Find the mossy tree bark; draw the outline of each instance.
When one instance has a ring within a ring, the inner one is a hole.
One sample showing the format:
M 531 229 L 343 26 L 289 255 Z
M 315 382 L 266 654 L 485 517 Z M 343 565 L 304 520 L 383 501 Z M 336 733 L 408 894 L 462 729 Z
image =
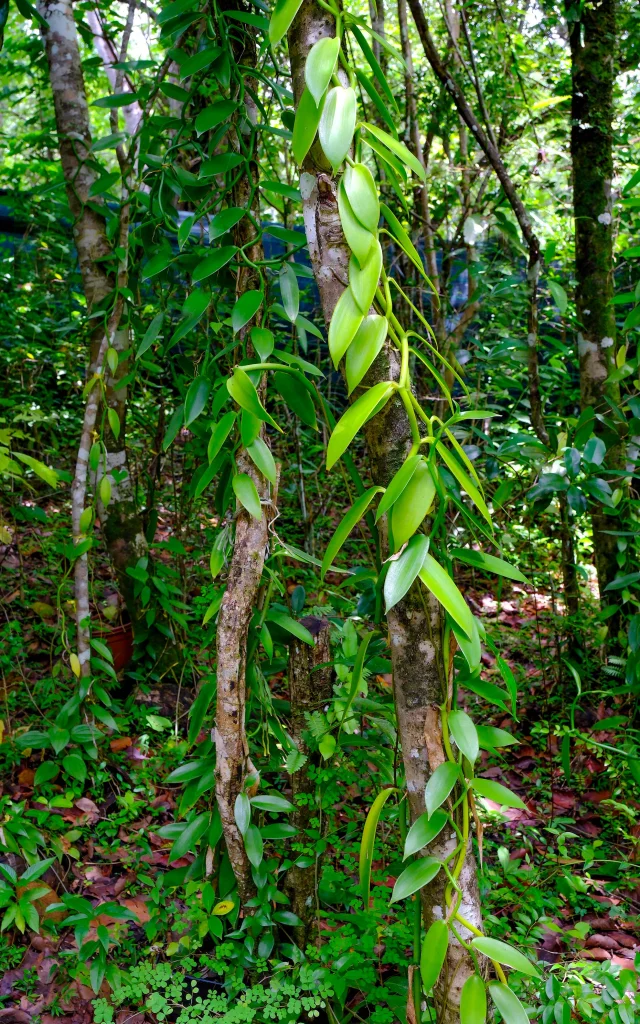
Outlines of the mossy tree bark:
M 598 3 L 577 6 L 566 3 L 572 66 L 571 147 L 575 228 L 575 251 L 577 336 L 580 365 L 581 404 L 583 409 L 591 408 L 611 423 L 610 401 L 619 402 L 619 387 L 608 379 L 615 366 L 616 344 L 615 308 L 611 303 L 613 292 L 613 216 L 612 209 L 614 88 L 616 43 L 616 0 L 602 0 Z M 601 510 L 591 514 L 595 560 L 602 603 L 614 603 L 616 591 L 607 596 L 604 588 L 614 579 L 618 569 L 616 537 L 609 532 L 616 527 L 616 520 Z M 624 447 L 614 430 L 596 418 L 596 428 L 608 447 L 606 466 L 609 470 L 623 469 Z M 610 637 L 616 637 L 621 623 L 617 613 L 608 621 Z

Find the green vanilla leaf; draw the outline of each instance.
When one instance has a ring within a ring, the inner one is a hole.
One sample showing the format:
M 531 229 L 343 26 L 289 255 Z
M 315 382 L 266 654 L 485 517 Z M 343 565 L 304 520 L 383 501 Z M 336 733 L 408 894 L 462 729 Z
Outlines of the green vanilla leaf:
M 184 408 L 185 420 L 185 426 L 189 426 L 203 411 L 207 403 L 210 391 L 210 383 L 205 377 L 197 377 L 191 383 L 187 391 Z
M 286 34 L 294 19 L 301 5 L 302 0 L 277 0 L 276 4 L 269 23 L 269 39 L 272 45 L 275 45 L 281 41 Z
M 346 87 L 339 85 L 330 89 L 326 97 L 318 129 L 319 140 L 325 155 L 335 170 L 342 164 L 351 146 L 355 130 L 357 113 L 357 103 L 355 91 L 350 87 Z
M 386 204 L 381 203 L 380 207 L 385 219 L 398 243 L 404 251 L 419 272 L 428 283 L 430 283 L 425 271 L 419 254 L 411 241 L 408 234 L 402 226 L 400 222 Z
M 233 307 L 232 314 L 232 327 L 234 334 L 241 330 L 257 313 L 261 306 L 264 300 L 264 293 L 260 290 L 249 290 L 240 296 Z
M 263 476 L 275 486 L 277 481 L 277 474 L 275 460 L 269 447 L 262 438 L 258 437 L 246 449 L 250 457 Z
M 275 342 L 273 333 L 269 329 L 262 327 L 252 327 L 250 331 L 250 336 L 253 346 L 261 361 L 265 362 L 269 357 L 273 351 Z
M 219 422 L 213 425 L 210 439 L 207 450 L 207 454 L 209 465 L 213 462 L 233 428 L 236 418 L 236 412 L 230 411 L 223 416 Z
M 311 48 L 308 54 L 305 66 L 305 82 L 317 105 L 319 105 L 332 78 L 340 48 L 340 37 L 326 37 L 317 41 Z
M 419 455 L 414 455 L 405 460 L 405 461 L 393 477 L 385 491 L 384 497 L 380 501 L 376 515 L 376 523 L 386 513 L 400 496 L 411 479 L 415 471 L 419 464 L 425 461 L 423 456 Z
M 417 818 L 410 828 L 405 841 L 403 856 L 403 860 L 418 852 L 428 845 L 438 836 L 449 820 L 448 816 L 443 810 L 437 810 L 430 816 L 425 812 Z
M 451 557 L 479 569 L 489 572 L 520 582 L 529 583 L 526 577 L 515 567 L 503 559 L 471 549 L 455 548 L 450 551 Z
M 261 810 L 265 810 L 275 813 L 291 813 L 295 809 L 294 805 L 287 799 L 278 794 L 259 794 L 251 798 L 251 805 Z
M 140 358 L 155 342 L 161 330 L 164 318 L 164 312 L 160 312 L 153 318 L 142 339 L 136 353 L 136 359 Z
M 440 870 L 441 864 L 439 860 L 427 857 L 419 859 L 409 865 L 399 876 L 394 886 L 390 903 L 394 903 L 411 895 L 426 885 L 434 879 Z
M 305 387 L 301 387 L 299 381 L 292 373 L 276 372 L 273 376 L 273 384 L 287 405 L 300 419 L 303 423 L 317 430 L 317 420 L 314 402 L 309 392 Z
M 506 1024 L 530 1024 L 528 1016 L 520 1001 L 513 991 L 506 984 L 494 982 L 489 984 L 489 992 L 494 1003 Z
M 448 716 L 448 724 L 450 732 L 458 748 L 471 764 L 475 762 L 479 753 L 479 740 L 476 726 L 468 714 L 461 710 L 453 710 Z
M 233 257 L 238 250 L 236 246 L 232 245 L 226 245 L 216 250 L 197 265 L 192 274 L 192 279 L 195 284 L 211 276 L 216 273 L 226 265 Z
M 365 227 L 355 215 L 348 198 L 343 177 L 338 187 L 338 205 L 341 224 L 348 244 L 360 265 L 365 265 L 375 241 L 375 234 Z
M 297 106 L 292 137 L 292 151 L 297 164 L 301 166 L 315 138 L 321 118 L 324 105 L 324 98 L 319 106 L 306 87 Z
M 348 408 L 336 425 L 329 440 L 327 451 L 327 469 L 331 469 L 344 453 L 357 433 L 372 415 L 383 407 L 392 395 L 394 388 L 392 382 L 380 382 L 364 393 L 353 405 Z
M 282 267 L 280 272 L 279 279 L 282 302 L 287 317 L 291 323 L 295 323 L 299 313 L 299 287 L 295 271 L 293 266 L 290 262 L 285 262 Z
M 262 512 L 260 500 L 254 481 L 248 474 L 243 473 L 234 475 L 232 479 L 232 485 L 235 496 L 239 502 L 250 515 L 259 521 L 262 519 Z
M 178 860 L 186 854 L 195 852 L 197 843 L 209 828 L 211 815 L 210 811 L 206 811 L 197 816 L 196 818 L 189 822 L 174 843 L 169 854 L 168 859 L 169 863 Z
M 341 360 L 345 354 L 364 318 L 361 310 L 355 301 L 350 288 L 346 288 L 341 295 L 334 310 L 329 327 L 328 338 L 329 351 L 336 370 Z
M 399 556 L 391 559 L 389 565 L 384 584 L 385 610 L 386 614 L 405 596 L 417 578 L 429 548 L 429 538 L 422 534 L 412 536 L 406 547 Z
M 205 132 L 210 130 L 228 119 L 238 107 L 237 101 L 224 99 L 216 102 L 200 111 L 195 120 L 195 129 L 198 136 Z
M 375 239 L 367 255 L 366 261 L 361 265 L 353 254 L 349 264 L 349 286 L 355 300 L 363 314 L 369 313 L 379 283 L 382 267 L 382 249 L 379 241 Z
M 527 810 L 526 806 L 520 797 L 515 794 L 505 786 L 490 779 L 478 778 L 474 778 L 470 783 L 475 793 L 482 797 L 489 799 L 502 806 Z
M 262 863 L 264 846 L 262 836 L 259 829 L 256 825 L 249 825 L 244 837 L 244 844 L 248 859 L 255 869 Z
M 373 801 L 364 824 L 359 854 L 359 883 L 365 909 L 369 908 L 371 869 L 373 858 L 377 825 L 384 805 L 390 796 L 398 790 L 394 786 L 380 792 Z
M 483 936 L 471 939 L 471 945 L 480 952 L 495 961 L 535 978 L 539 978 L 540 974 L 538 970 L 525 955 L 516 948 L 500 940 Z
M 241 367 L 236 367 L 232 377 L 227 379 L 226 385 L 228 392 L 241 408 L 274 427 L 282 433 L 281 428 L 263 407 L 255 387 L 248 375 Z
M 388 333 L 388 322 L 386 317 L 374 314 L 365 317 L 357 331 L 346 353 L 345 371 L 348 387 L 349 396 L 362 380 L 382 348 Z
M 420 962 L 420 973 L 424 990 L 427 994 L 433 987 L 441 972 L 447 952 L 449 941 L 449 929 L 447 923 L 443 920 L 435 920 L 431 925 L 424 938 L 422 946 Z
M 517 744 L 520 742 L 516 737 L 504 730 L 496 727 L 480 725 L 476 726 L 480 748 L 488 750 L 499 749 L 499 748 Z
M 453 580 L 438 562 L 428 552 L 419 575 L 424 584 L 443 606 L 453 620 L 470 639 L 473 635 L 474 623 L 472 614 L 462 595 Z
M 356 217 L 365 228 L 374 235 L 377 231 L 380 214 L 380 205 L 377 188 L 371 172 L 364 164 L 358 163 L 346 167 L 342 180 L 346 194 L 352 210 Z
M 484 982 L 478 974 L 474 974 L 465 981 L 462 989 L 460 1003 L 460 1024 L 485 1024 L 487 1016 L 487 1005 L 486 990 Z
M 392 505 L 390 519 L 390 532 L 393 543 L 393 550 L 397 551 L 418 529 L 431 508 L 436 494 L 436 487 L 429 467 L 423 457 L 418 457 L 419 461 L 416 464 L 407 483 Z
M 376 126 L 367 122 L 363 122 L 362 126 L 379 141 L 408 167 L 424 182 L 426 181 L 426 174 L 423 166 L 410 150 L 405 145 L 383 130 Z
M 437 767 L 429 779 L 425 788 L 425 804 L 427 813 L 430 819 L 434 813 L 445 801 L 460 778 L 460 769 L 458 765 L 450 761 L 446 761 Z
M 314 640 L 312 635 L 304 625 L 285 613 L 281 612 L 271 607 L 267 615 L 267 620 L 273 622 L 281 628 L 310 646 L 314 646 Z
M 322 561 L 321 574 L 323 578 L 351 532 L 365 514 L 376 494 L 384 490 L 380 487 L 372 487 L 363 493 L 344 516 L 327 547 Z

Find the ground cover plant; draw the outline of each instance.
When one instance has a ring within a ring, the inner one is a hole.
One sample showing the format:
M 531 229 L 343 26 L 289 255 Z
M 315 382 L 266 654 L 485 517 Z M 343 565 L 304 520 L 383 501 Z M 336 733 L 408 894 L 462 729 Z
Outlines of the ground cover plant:
M 1 269 L 0 522 L 2 710 L 0 714 L 0 1018 L 18 1024 L 118 1024 L 167 1021 L 416 1024 L 634 1023 L 640 970 L 640 738 L 636 708 L 640 679 L 638 534 L 639 362 L 638 10 L 625 0 L 593 2 L 341 3 L 336 0 L 0 1 L 0 255 Z

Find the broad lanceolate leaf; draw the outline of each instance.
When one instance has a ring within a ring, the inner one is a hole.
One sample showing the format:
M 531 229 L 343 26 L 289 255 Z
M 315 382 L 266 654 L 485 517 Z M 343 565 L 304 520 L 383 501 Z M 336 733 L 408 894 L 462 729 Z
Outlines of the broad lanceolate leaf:
M 295 161 L 301 166 L 315 138 L 322 113 L 324 101 L 318 106 L 307 88 L 305 89 L 299 101 L 294 123 L 292 141 L 292 149 Z
M 376 238 L 375 234 L 363 225 L 354 213 L 347 195 L 343 177 L 338 188 L 338 204 L 341 224 L 348 244 L 361 266 L 366 263 Z
M 336 425 L 329 440 L 327 454 L 327 468 L 330 469 L 340 458 L 346 450 L 357 433 L 378 408 L 386 404 L 394 389 L 391 382 L 380 382 L 362 395 L 343 415 Z
M 234 306 L 232 312 L 232 324 L 233 332 L 236 333 L 242 329 L 257 313 L 264 300 L 264 293 L 260 290 L 254 289 L 246 292 L 239 297 Z
M 277 478 L 275 461 L 269 447 L 262 438 L 256 437 L 252 444 L 247 447 L 247 451 L 252 460 L 263 475 L 267 479 L 275 486 Z
M 526 809 L 526 806 L 520 798 L 505 786 L 492 780 L 481 778 L 475 778 L 469 782 L 475 793 L 482 797 L 488 798 L 501 805 L 513 808 Z
M 287 632 L 313 647 L 314 644 L 313 636 L 305 626 L 285 613 L 273 608 L 268 611 L 267 620 L 275 623 Z
M 391 904 L 411 895 L 433 880 L 441 868 L 440 860 L 428 857 L 419 859 L 408 866 L 397 879 L 392 893 Z
M 323 578 L 338 553 L 353 529 L 364 515 L 376 494 L 382 491 L 382 487 L 372 487 L 359 497 L 343 518 L 327 547 L 322 563 L 321 574 Z
M 477 731 L 479 740 L 479 744 L 482 749 L 491 750 L 520 743 L 518 739 L 506 731 L 497 727 L 477 725 Z
M 496 982 L 489 984 L 489 990 L 492 1000 L 502 1016 L 505 1024 L 530 1024 L 528 1016 L 520 1001 L 513 991 L 505 984 Z
M 262 518 L 262 513 L 260 499 L 253 479 L 247 473 L 233 475 L 232 486 L 237 499 L 244 508 L 255 518 L 260 521 Z
M 418 176 L 422 181 L 426 181 L 426 176 L 424 168 L 420 162 L 406 146 L 378 127 L 369 123 L 363 122 L 363 127 L 384 145 Z
M 318 129 L 319 138 L 324 154 L 335 169 L 341 165 L 350 148 L 355 130 L 357 110 L 356 92 L 350 87 L 335 86 L 327 94 Z
M 427 553 L 420 575 L 421 580 L 442 605 L 464 633 L 470 638 L 473 634 L 474 624 L 471 612 L 462 595 L 454 582 L 448 574 L 431 555 Z
M 241 367 L 236 367 L 232 377 L 227 380 L 227 388 L 231 396 L 240 407 L 263 421 L 268 423 L 281 432 L 281 428 L 263 407 L 255 387 L 248 375 Z
M 203 280 L 217 272 L 230 261 L 237 251 L 237 247 L 233 245 L 223 246 L 216 250 L 197 265 L 192 274 L 192 280 L 196 283 Z
M 384 513 L 388 511 L 404 490 L 411 479 L 418 465 L 424 461 L 424 457 L 420 455 L 414 455 L 407 459 L 393 477 L 385 491 L 384 497 L 380 501 L 376 515 L 376 521 L 377 523 Z
M 209 827 L 211 815 L 207 810 L 188 823 L 173 845 L 169 855 L 169 863 L 178 859 L 190 852 L 194 852 L 198 841 L 205 833 Z
M 449 942 L 449 928 L 444 920 L 437 920 L 432 923 L 423 940 L 420 963 L 420 971 L 424 991 L 428 993 L 436 982 L 439 976 L 443 966 Z
M 380 215 L 380 205 L 377 188 L 370 170 L 362 162 L 345 168 L 343 179 L 345 191 L 352 210 L 358 220 L 369 232 L 376 234 Z
M 274 346 L 274 336 L 272 332 L 266 328 L 262 327 L 251 327 L 250 336 L 253 346 L 261 361 L 266 361 L 273 350 Z
M 493 525 L 492 519 L 480 490 L 467 472 L 460 464 L 454 455 L 445 446 L 442 442 L 436 442 L 436 449 L 443 460 L 462 488 L 470 497 L 490 526 Z
M 303 0 L 277 0 L 275 7 L 270 20 L 269 29 L 269 40 L 274 45 L 278 43 L 286 34 L 295 17 Z
M 386 317 L 374 314 L 365 317 L 347 351 L 345 365 L 348 393 L 351 394 L 356 387 L 362 380 L 383 346 L 388 330 L 388 322 Z
M 328 340 L 329 349 L 334 366 L 337 368 L 340 362 L 352 341 L 363 319 L 363 313 L 355 301 L 350 288 L 346 288 L 340 297 L 335 307 L 329 327 Z
M 185 400 L 185 426 L 189 426 L 203 411 L 207 402 L 210 390 L 210 385 L 208 380 L 203 377 L 198 377 L 193 380 L 188 389 Z
M 308 54 L 305 66 L 305 82 L 317 105 L 319 105 L 332 77 L 340 47 L 340 37 L 326 37 L 317 41 L 311 48 Z
M 529 582 L 519 570 L 503 559 L 470 549 L 456 548 L 451 550 L 451 557 L 485 571 L 494 573 L 510 579 L 525 583 Z
M 228 412 L 222 417 L 220 421 L 213 426 L 210 440 L 207 449 L 208 461 L 211 464 L 219 452 L 232 429 L 236 420 L 236 412 Z
M 425 460 L 418 456 L 419 459 L 407 483 L 393 504 L 390 519 L 390 530 L 393 543 L 393 550 L 397 551 L 417 530 L 432 506 L 436 493 L 436 489 L 430 469 Z
M 426 810 L 429 817 L 443 804 L 460 778 L 460 770 L 458 765 L 450 761 L 446 761 L 438 766 L 429 779 L 425 788 L 425 800 Z
M 443 810 L 436 810 L 430 817 L 426 812 L 418 817 L 409 830 L 405 843 L 403 854 L 403 860 L 422 849 L 434 840 L 440 833 L 448 821 L 448 816 Z
M 273 384 L 291 410 L 307 425 L 317 430 L 317 423 L 314 402 L 309 392 L 293 374 L 284 372 L 276 372 L 273 376 Z
M 279 280 L 283 306 L 288 319 L 294 324 L 299 313 L 299 287 L 295 271 L 291 263 L 285 262 L 280 270 Z
M 140 358 L 151 346 L 156 340 L 161 330 L 164 318 L 164 312 L 161 311 L 153 318 L 142 339 L 136 353 L 136 359 Z
M 216 102 L 200 111 L 195 121 L 195 125 L 196 133 L 199 135 L 215 127 L 230 117 L 237 107 L 237 101 L 223 99 Z
M 429 547 L 429 540 L 424 534 L 414 535 L 401 555 L 390 562 L 384 582 L 385 612 L 388 613 L 407 593 L 415 581 L 422 566 Z
M 477 973 L 467 979 L 462 989 L 460 1004 L 460 1024 L 485 1024 L 487 1013 L 487 1004 L 485 984 Z
M 261 863 L 263 856 L 263 840 L 260 831 L 256 825 L 249 825 L 244 837 L 245 849 L 249 860 L 252 865 L 257 868 Z
M 479 742 L 478 735 L 475 724 L 466 712 L 459 710 L 454 710 L 449 715 L 448 721 L 449 729 L 458 748 L 472 765 L 476 760 L 479 752 Z
M 476 949 L 493 960 L 537 979 L 540 975 L 538 970 L 524 954 L 509 944 L 493 938 L 483 936 L 472 939 L 471 944 Z
M 355 300 L 361 311 L 366 315 L 369 311 L 378 287 L 382 266 L 382 250 L 379 242 L 376 238 L 370 249 L 365 264 L 361 265 L 354 255 L 352 256 L 349 265 L 349 284 Z

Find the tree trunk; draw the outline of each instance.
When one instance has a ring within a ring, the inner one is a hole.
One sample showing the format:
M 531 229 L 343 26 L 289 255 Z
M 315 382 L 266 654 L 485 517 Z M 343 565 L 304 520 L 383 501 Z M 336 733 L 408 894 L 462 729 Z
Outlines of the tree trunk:
M 236 456 L 237 472 L 249 475 L 255 484 L 262 506 L 261 519 L 255 519 L 237 501 L 235 540 L 225 593 L 219 611 L 216 642 L 217 662 L 217 702 L 214 734 L 216 747 L 216 796 L 228 853 L 237 883 L 240 901 L 244 904 L 256 893 L 242 835 L 235 820 L 234 807 L 237 797 L 247 786 L 256 787 L 258 776 L 250 758 L 245 719 L 248 636 L 253 612 L 257 602 L 268 542 L 269 506 L 275 502 L 269 483 L 258 470 L 244 448 Z M 249 173 L 240 176 L 233 190 L 233 206 L 244 209 L 251 209 L 257 223 L 260 219 L 257 186 L 259 175 L 258 166 L 252 152 Z M 244 109 L 236 121 L 236 132 L 245 132 L 245 149 L 251 151 L 255 146 L 256 107 L 251 97 L 257 83 L 245 77 Z M 256 267 L 240 261 L 237 265 L 236 288 L 237 297 L 261 285 Z M 247 216 L 235 227 L 234 242 L 240 248 L 256 238 L 255 227 Z M 256 66 L 255 38 L 246 32 L 241 55 L 243 64 L 248 67 Z M 263 258 L 262 243 L 258 239 L 244 251 L 252 265 Z M 238 333 L 238 343 L 243 344 L 255 318 Z M 264 398 L 265 378 L 257 387 Z M 259 435 L 266 441 L 265 427 L 263 423 Z M 239 149 L 238 139 L 231 134 L 231 142 Z M 248 355 L 253 351 L 248 342 Z
M 332 669 L 328 621 L 307 615 L 301 622 L 316 639 L 313 647 L 294 639 L 290 647 L 289 666 L 289 683 L 291 707 L 291 735 L 299 751 L 309 758 L 303 770 L 294 773 L 291 780 L 293 799 L 296 807 L 291 816 L 291 823 L 302 834 L 311 827 L 311 820 L 319 816 L 319 809 L 314 798 L 318 784 L 310 775 L 308 767 L 319 768 L 322 760 L 320 755 L 309 750 L 304 737 L 308 729 L 305 713 L 310 714 L 317 710 L 322 710 L 332 697 Z M 318 866 L 317 861 L 307 867 L 292 866 L 287 873 L 284 888 L 291 901 L 291 908 L 304 924 L 294 929 L 295 939 L 302 950 L 312 938 L 312 926 L 314 918 L 314 898 Z
M 387 614 L 397 716 L 412 819 L 424 811 L 424 790 L 430 771 L 427 749 L 440 729 L 440 706 L 445 697 L 440 606 L 418 585 Z M 305 227 L 314 276 L 318 286 L 325 322 L 329 324 L 336 304 L 347 282 L 347 269 L 350 253 L 344 237 L 337 205 L 336 185 L 316 144 L 307 156 L 300 181 Z M 400 400 L 394 396 L 366 428 L 365 435 L 371 475 L 376 484 L 387 485 L 404 460 L 412 442 L 409 423 Z M 309 48 L 320 38 L 335 35 L 333 17 L 312 0 L 304 0 L 288 35 L 294 95 L 297 104 L 304 87 L 304 65 Z M 462 983 L 475 971 L 473 962 L 462 946 L 452 939 L 436 997 L 441 1022 L 451 1024 L 459 1018 L 459 1000 Z M 461 913 L 476 926 L 480 924 L 481 912 L 473 858 L 469 855 L 460 880 L 465 896 Z M 399 377 L 399 355 L 387 341 L 364 381 L 368 385 Z M 426 924 L 444 915 L 444 882 L 439 878 L 423 891 Z M 456 844 L 449 834 L 431 846 L 429 853 L 437 857 L 448 855 Z M 383 558 L 388 553 L 383 523 Z M 460 929 L 464 939 L 469 934 Z
M 619 387 L 606 379 L 615 367 L 616 337 L 615 309 L 611 304 L 613 292 L 613 231 L 612 198 L 613 159 L 612 145 L 613 91 L 615 78 L 616 26 L 616 0 L 603 0 L 597 4 L 576 8 L 567 6 L 573 20 L 580 10 L 579 19 L 569 21 L 572 73 L 571 145 L 575 231 L 576 308 L 582 409 L 593 408 L 595 412 L 611 415 L 607 399 L 619 402 Z M 615 593 L 605 595 L 605 589 L 618 571 L 616 538 L 605 531 L 615 528 L 615 519 L 599 510 L 592 515 L 593 544 L 602 604 L 615 604 Z M 596 429 L 604 434 L 608 449 L 606 466 L 610 469 L 624 469 L 623 444 L 596 421 Z M 610 637 L 616 637 L 620 624 L 620 615 L 616 614 L 608 621 Z
M 98 209 L 99 199 L 89 201 L 91 188 L 97 176 L 91 162 L 91 129 L 76 29 L 71 0 L 39 0 L 38 11 L 49 27 L 42 32 L 53 97 L 62 168 L 73 225 L 73 232 L 88 312 L 107 299 L 115 289 L 116 275 L 107 269 L 106 262 L 112 250 L 107 237 L 105 217 Z M 126 389 L 117 389 L 115 379 L 123 376 L 123 367 L 106 377 L 106 404 L 115 409 L 120 425 L 118 439 L 105 424 L 106 464 L 102 471 L 110 476 L 112 499 L 106 507 L 100 507 L 101 523 L 115 571 L 133 624 L 138 620 L 138 608 L 126 569 L 148 554 L 148 547 L 134 498 L 128 469 L 125 439 Z M 122 345 L 123 334 L 118 332 L 122 300 L 116 300 L 107 328 L 101 323 L 93 329 L 90 346 L 89 376 L 98 373 L 103 365 L 104 353 L 100 354 L 106 330 L 111 346 L 117 349 Z M 78 458 L 80 474 L 74 484 L 74 521 L 79 519 L 86 496 L 86 462 L 89 456 L 82 443 Z M 128 201 L 124 196 L 118 242 L 126 248 L 128 233 Z M 87 628 L 85 620 L 88 608 L 84 599 L 77 611 L 79 640 Z M 117 283 L 125 284 L 126 264 L 121 262 Z M 123 479 L 114 478 L 112 470 L 125 474 Z M 81 534 L 74 528 L 75 540 Z M 96 407 L 94 421 L 99 414 Z

